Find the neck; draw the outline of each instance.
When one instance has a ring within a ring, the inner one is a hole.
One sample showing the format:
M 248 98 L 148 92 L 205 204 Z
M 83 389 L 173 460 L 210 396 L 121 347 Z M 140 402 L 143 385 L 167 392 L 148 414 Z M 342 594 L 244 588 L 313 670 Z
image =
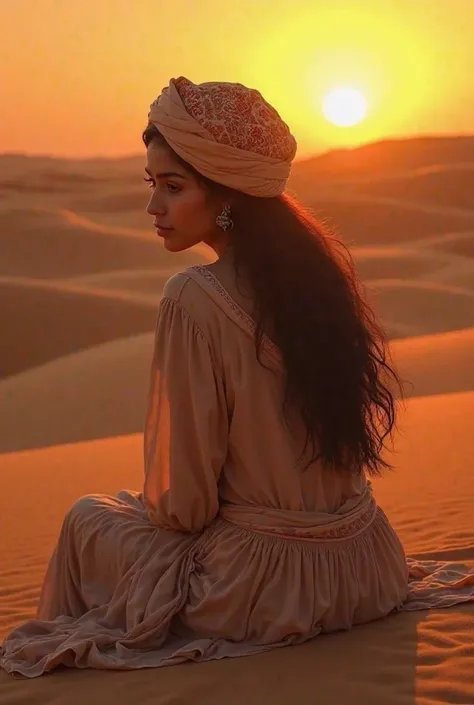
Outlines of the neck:
M 233 258 L 233 249 L 231 245 L 232 244 L 229 244 L 222 248 L 217 253 L 219 261 L 231 261 Z
M 216 254 L 219 260 L 225 256 L 227 258 L 229 255 L 232 248 L 230 242 L 226 242 L 214 243 L 210 245 Z

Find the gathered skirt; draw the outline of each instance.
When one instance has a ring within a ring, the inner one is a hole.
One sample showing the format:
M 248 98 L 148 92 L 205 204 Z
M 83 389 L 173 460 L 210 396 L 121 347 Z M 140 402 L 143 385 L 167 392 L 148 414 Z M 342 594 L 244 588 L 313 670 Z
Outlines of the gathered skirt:
M 36 618 L 24 623 L 6 637 L 0 653 L 0 666 L 10 673 L 34 678 L 61 665 L 84 668 L 135 669 L 253 654 L 276 647 L 300 643 L 324 632 L 342 630 L 386 616 L 395 610 L 445 607 L 474 598 L 474 574 L 460 566 L 407 560 L 399 540 L 382 510 L 375 506 L 369 520 L 340 535 L 294 536 L 273 530 L 255 530 L 218 516 L 200 535 L 162 529 L 150 522 L 141 494 L 123 491 L 116 497 L 92 495 L 79 499 L 67 514 L 43 584 Z

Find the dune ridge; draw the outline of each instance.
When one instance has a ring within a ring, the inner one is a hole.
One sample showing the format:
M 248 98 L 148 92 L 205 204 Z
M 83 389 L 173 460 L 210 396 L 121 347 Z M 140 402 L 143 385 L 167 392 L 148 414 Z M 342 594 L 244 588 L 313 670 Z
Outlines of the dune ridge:
M 154 333 L 150 332 L 104 343 L 51 360 L 40 366 L 30 369 L 0 382 L 0 397 L 6 401 L 0 408 L 0 426 L 3 430 L 0 439 L 0 453 L 22 450 L 141 432 L 144 424 Z
M 468 328 L 474 325 L 474 290 L 438 283 L 420 280 L 385 279 L 383 280 L 371 280 L 366 283 L 366 290 L 368 297 L 385 323 L 389 334 L 395 338 L 400 336 L 397 327 L 399 320 L 404 325 L 412 326 L 413 330 L 422 330 L 424 334 L 429 334 L 445 332 L 452 330 Z
M 0 297 L 9 304 L 0 308 L 0 328 L 8 332 L 8 345 L 3 347 L 0 360 L 0 378 L 4 378 L 69 353 L 89 347 L 94 344 L 153 330 L 156 322 L 157 301 L 151 296 L 103 291 L 94 291 L 75 285 L 62 285 L 17 278 L 1 278 L 0 283 Z
M 85 217 L 61 209 L 41 210 L 29 208 L 22 212 L 16 208 L 0 212 L 0 276 L 27 276 L 33 278 L 61 278 L 90 274 L 124 268 L 155 269 L 161 265 L 172 267 L 186 266 L 200 258 L 197 252 L 171 255 L 165 251 L 153 233 L 147 234 L 137 229 L 123 228 L 98 224 Z

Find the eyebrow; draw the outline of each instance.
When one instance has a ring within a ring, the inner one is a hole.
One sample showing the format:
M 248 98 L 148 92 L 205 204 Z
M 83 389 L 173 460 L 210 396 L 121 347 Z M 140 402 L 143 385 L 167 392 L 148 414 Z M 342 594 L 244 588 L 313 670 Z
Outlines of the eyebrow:
M 175 172 L 164 172 L 156 175 L 158 179 L 173 177 L 177 177 L 183 179 L 187 178 L 185 176 Z M 153 178 L 153 176 L 151 172 L 146 168 L 145 167 L 145 172 L 150 176 Z

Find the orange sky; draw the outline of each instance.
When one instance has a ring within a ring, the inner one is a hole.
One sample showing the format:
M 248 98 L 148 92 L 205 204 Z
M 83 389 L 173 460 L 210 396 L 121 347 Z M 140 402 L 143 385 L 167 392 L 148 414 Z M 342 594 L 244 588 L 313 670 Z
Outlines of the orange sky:
M 0 150 L 78 156 L 131 154 L 141 151 L 140 132 L 145 123 L 149 105 L 169 79 L 183 74 L 196 82 L 211 80 L 238 81 L 259 89 L 289 123 L 299 143 L 299 157 L 334 146 L 355 144 L 385 137 L 426 133 L 474 133 L 474 85 L 468 68 L 474 66 L 474 0 L 291 0 L 168 0 L 14 0 L 0 3 Z M 359 126 L 347 128 L 332 127 L 322 116 L 321 101 L 324 95 L 339 83 L 361 89 L 369 104 L 368 118 Z

